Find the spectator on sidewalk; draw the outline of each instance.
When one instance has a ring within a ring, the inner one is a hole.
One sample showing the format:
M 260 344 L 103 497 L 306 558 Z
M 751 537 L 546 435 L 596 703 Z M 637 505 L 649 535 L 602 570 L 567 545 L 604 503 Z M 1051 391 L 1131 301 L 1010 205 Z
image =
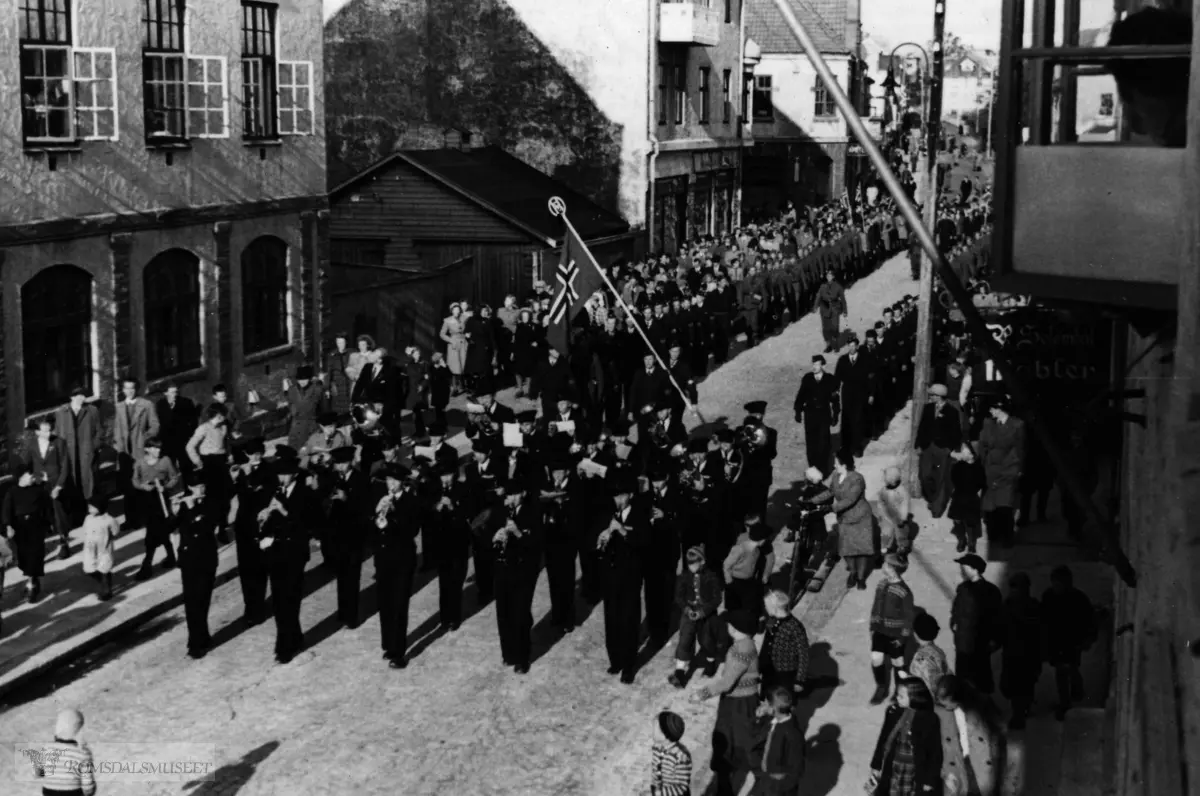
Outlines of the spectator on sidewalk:
M 82 570 L 103 586 L 99 598 L 106 601 L 112 598 L 113 590 L 112 572 L 114 565 L 114 542 L 121 529 L 119 522 L 108 513 L 108 499 L 101 495 L 94 495 L 87 501 L 88 515 L 84 520 L 82 527 L 84 544 L 82 563 Z
M 712 677 L 716 673 L 718 665 L 718 644 L 716 630 L 716 613 L 720 606 L 723 593 L 721 576 L 707 567 L 704 545 L 700 544 L 687 550 L 685 570 L 677 576 L 676 603 L 681 612 L 675 670 L 668 678 L 673 687 L 684 688 L 690 676 L 692 662 L 698 645 L 705 676 Z
M 728 611 L 744 610 L 755 618 L 756 623 L 761 615 L 763 591 L 774 569 L 774 551 L 769 542 L 772 536 L 771 529 L 764 523 L 756 510 L 745 515 L 745 529 L 740 535 L 724 561 L 723 568 L 725 579 L 725 606 Z
M 944 384 L 934 384 L 929 388 L 930 402 L 923 408 L 914 446 L 921 451 L 919 461 L 919 473 L 922 496 L 926 501 L 933 518 L 940 518 L 945 512 L 951 496 L 950 453 L 961 448 L 963 440 L 961 417 L 956 409 L 947 403 L 948 389 Z
M 650 796 L 690 796 L 692 758 L 688 749 L 680 742 L 685 730 L 685 723 L 682 717 L 670 711 L 662 711 L 657 716 L 655 737 L 652 750 Z
M 1054 569 L 1051 574 L 1051 586 L 1042 596 L 1042 607 L 1048 642 L 1046 653 L 1047 662 L 1054 667 L 1059 701 L 1055 714 L 1058 721 L 1063 721 L 1072 704 L 1083 697 L 1083 686 L 1080 668 L 1083 651 L 1090 648 L 1098 636 L 1093 606 L 1087 596 L 1073 585 L 1073 573 L 1064 565 Z
M 1018 504 L 1018 487 L 1024 467 L 1025 445 L 1025 430 L 1023 421 L 1011 415 L 1009 400 L 1002 396 L 995 399 L 989 410 L 991 417 L 985 421 L 979 439 L 979 458 L 985 472 L 987 484 L 981 501 L 989 540 L 1010 548 L 1015 541 L 1014 522 L 1014 511 Z
M 808 637 L 804 625 L 790 612 L 788 595 L 782 591 L 772 590 L 765 596 L 764 601 L 767 618 L 765 632 L 759 655 L 759 667 L 762 677 L 762 695 L 767 699 L 776 687 L 784 687 L 789 694 L 805 689 L 810 654 Z
M 866 495 L 865 479 L 856 470 L 852 452 L 842 449 L 835 458 L 835 473 L 829 486 L 834 498 L 832 509 L 837 516 L 838 554 L 845 559 L 849 574 L 847 584 L 851 588 L 856 587 L 863 591 L 873 563 L 879 552 L 874 531 L 874 514 Z
M 790 689 L 781 685 L 769 690 L 765 699 L 756 712 L 758 719 L 758 737 L 762 739 L 754 748 L 752 761 L 755 780 L 750 796 L 799 796 L 801 780 L 805 772 L 806 744 L 804 729 L 793 717 L 794 696 Z
M 951 628 L 953 632 L 956 655 L 955 671 L 982 693 L 990 694 L 995 690 L 991 660 L 999 635 L 997 631 L 1003 602 L 999 589 L 982 577 L 987 564 L 979 555 L 969 553 L 955 560 L 961 567 L 963 580 L 957 588 L 951 611 Z
M 143 456 L 134 466 L 131 482 L 142 504 L 142 513 L 146 526 L 144 559 L 135 577 L 139 580 L 150 578 L 154 555 L 159 547 L 163 547 L 166 554 L 163 567 L 169 569 L 176 565 L 176 556 L 170 537 L 175 518 L 169 507 L 169 499 L 180 483 L 180 474 L 170 458 L 162 454 L 163 444 L 158 438 L 152 437 L 145 442 Z
M 1010 701 L 1012 709 L 1009 728 L 1015 730 L 1023 729 L 1034 698 L 1034 690 L 1040 675 L 1043 662 L 1043 640 L 1045 631 L 1040 603 L 1032 596 L 1029 576 L 1023 572 L 1016 572 L 1009 579 L 1009 593 L 1004 602 L 1001 619 L 1003 649 L 1000 688 L 1002 694 Z
M 54 742 L 43 747 L 33 759 L 34 776 L 42 782 L 43 795 L 76 796 L 93 796 L 97 790 L 94 774 L 94 764 L 90 749 L 78 737 L 84 725 L 84 715 L 76 709 L 68 708 L 60 711 L 56 721 Z
M 921 796 L 925 794 L 941 792 L 943 752 L 940 723 L 934 711 L 933 697 L 920 679 L 910 678 L 901 681 L 897 690 L 895 703 L 888 707 L 871 762 L 871 774 L 866 789 L 868 793 L 883 796 Z
M 950 670 L 946 654 L 935 642 L 941 628 L 935 617 L 923 611 L 913 619 L 913 634 L 917 639 L 918 647 L 904 676 L 917 678 L 924 682 L 930 693 L 935 693 L 939 682 Z
M 44 576 L 45 547 L 44 540 L 51 525 L 49 499 L 44 484 L 36 480 L 32 471 L 27 465 L 22 464 L 19 470 L 17 483 L 5 491 L 0 519 L 0 525 L 7 536 L 11 538 L 17 564 L 26 578 L 26 598 L 32 604 L 41 598 L 41 580 Z
M 88 395 L 81 386 L 72 390 L 68 405 L 59 408 L 55 414 L 55 428 L 59 437 L 66 443 L 69 466 L 69 489 L 74 506 L 72 513 L 77 518 L 78 503 L 92 496 L 95 484 L 94 462 L 97 450 L 101 446 L 103 429 L 97 408 L 86 402 Z M 69 544 L 68 527 L 58 528 L 61 543 L 57 556 L 61 561 L 69 557 Z
M 113 443 L 118 453 L 120 489 L 123 496 L 123 504 L 125 528 L 134 529 L 143 527 L 145 523 L 142 514 L 141 494 L 132 483 L 134 465 L 142 459 L 146 439 L 158 436 L 159 422 L 154 404 L 147 399 L 138 395 L 139 382 L 132 378 L 124 378 L 121 384 L 123 398 L 114 408 Z
M 60 436 L 54 433 L 54 416 L 44 415 L 35 421 L 33 437 L 28 440 L 21 454 L 21 462 L 41 481 L 48 493 L 55 534 L 61 539 L 65 537 L 71 525 L 68 501 L 71 496 L 69 488 L 70 458 L 66 443 Z M 39 550 L 44 543 L 39 539 Z
M 885 471 L 885 485 L 878 495 L 879 512 L 877 516 L 880 524 L 881 542 L 884 549 L 906 555 L 912 550 L 912 531 L 915 525 L 912 518 L 911 507 L 911 500 L 908 489 L 904 486 L 899 467 L 888 467 Z
M 1005 769 L 1005 739 L 996 709 L 989 699 L 979 694 L 963 679 L 951 674 L 942 678 L 936 692 L 938 707 L 937 711 L 943 740 L 943 796 L 1000 796 Z
M 907 641 L 912 632 L 913 612 L 913 594 L 902 576 L 907 568 L 907 560 L 896 554 L 887 554 L 882 570 L 883 578 L 877 585 L 870 617 L 869 627 L 871 646 L 871 662 L 876 688 L 870 704 L 882 704 L 887 698 L 890 691 L 888 680 L 887 662 L 891 662 L 897 686 L 901 680 L 905 662 L 905 652 Z
M 953 523 L 952 532 L 957 541 L 956 552 L 961 553 L 966 552 L 975 553 L 982 529 L 982 518 L 981 497 L 986 485 L 986 477 L 982 467 L 978 462 L 971 442 L 965 442 L 959 450 L 950 455 L 954 461 L 951 467 L 951 496 L 948 514 Z

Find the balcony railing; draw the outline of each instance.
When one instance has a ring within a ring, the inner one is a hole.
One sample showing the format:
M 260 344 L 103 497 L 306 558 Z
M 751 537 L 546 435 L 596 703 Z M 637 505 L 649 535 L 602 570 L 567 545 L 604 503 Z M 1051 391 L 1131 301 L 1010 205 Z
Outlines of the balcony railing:
M 679 2 L 675 0 L 663 0 L 660 5 L 659 34 L 659 41 L 663 43 L 678 43 L 705 46 L 715 46 L 719 43 L 723 11 L 709 6 L 704 2 Z

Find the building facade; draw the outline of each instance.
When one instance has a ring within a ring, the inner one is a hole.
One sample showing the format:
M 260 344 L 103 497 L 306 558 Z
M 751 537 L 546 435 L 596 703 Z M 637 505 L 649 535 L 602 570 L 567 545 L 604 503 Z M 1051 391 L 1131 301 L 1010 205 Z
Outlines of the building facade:
M 784 22 L 772 0 L 750 0 L 746 34 L 761 49 L 762 57 L 754 71 L 750 107 L 754 145 L 747 157 L 744 202 L 756 212 L 773 213 L 788 199 L 800 206 L 819 204 L 840 196 L 867 166 L 862 148 L 852 145 L 853 134 L 800 45 Z M 860 0 L 822 0 L 813 2 L 793 0 L 793 9 L 822 54 L 841 87 L 846 91 L 862 116 L 870 116 L 867 70 L 861 49 Z
M 170 379 L 206 402 L 209 385 L 224 381 L 243 408 L 249 395 L 270 401 L 287 366 L 315 355 L 327 306 L 322 299 L 323 227 L 326 223 L 321 6 L 313 0 L 280 5 L 252 0 L 21 0 L 0 21 L 0 48 L 15 79 L 0 84 L 0 155 L 5 165 L 0 205 L 1 409 L 0 438 L 9 448 L 30 417 L 64 403 L 73 387 L 82 387 L 108 416 L 121 379 L 133 376 L 152 390 Z

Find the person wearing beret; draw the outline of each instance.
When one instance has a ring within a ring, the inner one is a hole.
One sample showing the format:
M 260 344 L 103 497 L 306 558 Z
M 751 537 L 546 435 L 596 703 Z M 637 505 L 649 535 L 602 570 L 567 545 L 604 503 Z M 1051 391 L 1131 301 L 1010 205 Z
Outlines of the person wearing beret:
M 817 467 L 825 476 L 831 471 L 833 451 L 831 428 L 838 423 L 840 411 L 839 385 L 835 376 L 825 372 L 825 360 L 823 356 L 817 355 L 812 358 L 812 371 L 803 376 L 794 404 L 795 422 L 804 424 L 806 453 L 809 466 Z
M 276 626 L 275 658 L 278 663 L 287 664 L 303 649 L 303 632 L 300 622 L 304 572 L 309 556 L 309 525 L 319 510 L 312 492 L 300 477 L 299 457 L 291 447 L 278 446 L 272 469 L 278 482 L 267 506 L 259 512 L 259 546 L 266 554 L 271 590 L 273 612 Z
M 277 486 L 277 479 L 269 467 L 264 465 L 265 445 L 261 436 L 247 441 L 240 449 L 231 472 L 234 493 L 237 499 L 237 510 L 234 521 L 234 536 L 239 578 L 244 605 L 243 621 L 248 626 L 254 626 L 265 620 L 267 614 L 266 599 L 268 580 L 268 570 L 265 552 L 259 547 L 259 514 L 268 504 Z M 237 462 L 242 456 L 245 461 Z
M 933 518 L 940 518 L 945 512 L 951 499 L 951 453 L 960 450 L 963 442 L 962 421 L 958 410 L 948 402 L 948 389 L 942 383 L 929 386 L 930 401 L 923 408 L 914 445 L 921 452 L 918 464 L 922 496 L 926 501 Z
M 608 674 L 620 675 L 622 684 L 633 684 L 636 672 L 640 638 L 642 573 L 649 532 L 649 512 L 643 501 L 635 499 L 638 487 L 635 479 L 628 473 L 619 472 L 613 477 L 611 519 L 597 539 L 603 574 L 605 642 L 610 664 Z
M 323 516 L 325 520 L 322 549 L 336 574 L 337 586 L 337 620 L 347 627 L 354 628 L 359 625 L 359 601 L 363 555 L 370 502 L 370 485 L 367 475 L 352 466 L 355 453 L 353 447 L 340 447 L 331 451 L 331 470 L 321 487 Z
M 292 448 L 301 449 L 310 437 L 319 432 L 317 419 L 324 396 L 324 388 L 313 379 L 313 367 L 306 365 L 297 367 L 295 382 L 285 376 L 283 383 L 283 388 L 286 395 L 290 415 L 288 443 Z
M 407 642 L 410 602 L 417 565 L 417 538 L 421 523 L 423 502 L 417 493 L 410 470 L 397 462 L 384 467 L 381 474 L 387 489 L 373 508 L 375 577 L 377 586 L 382 653 L 392 669 L 404 669 L 407 665 Z
M 703 701 L 719 696 L 716 722 L 712 735 L 713 754 L 710 765 L 717 777 L 717 794 L 735 794 L 734 784 L 752 770 L 753 753 L 758 741 L 756 729 L 759 691 L 761 678 L 758 665 L 759 655 L 753 639 L 758 630 L 758 618 L 748 611 L 734 610 L 722 615 L 733 643 L 728 651 L 719 678 L 692 693 L 691 701 Z

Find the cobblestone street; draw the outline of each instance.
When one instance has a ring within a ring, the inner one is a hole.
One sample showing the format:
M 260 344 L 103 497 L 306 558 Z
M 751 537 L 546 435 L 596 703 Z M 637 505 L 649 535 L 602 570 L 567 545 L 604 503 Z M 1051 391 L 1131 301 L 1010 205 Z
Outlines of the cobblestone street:
M 216 743 L 220 768 L 213 783 L 101 785 L 101 794 L 341 794 L 631 794 L 645 787 L 653 718 L 663 708 L 675 709 L 689 721 L 685 742 L 694 751 L 694 793 L 703 793 L 708 781 L 708 740 L 717 704 L 692 705 L 666 682 L 674 647 L 647 654 L 635 686 L 624 686 L 606 673 L 602 615 L 595 610 L 574 634 L 559 638 L 549 629 L 546 578 L 541 576 L 534 606 L 534 665 L 524 678 L 501 664 L 493 607 L 477 611 L 470 585 L 465 602 L 470 617 L 456 633 L 436 638 L 437 584 L 421 577 L 411 607 L 409 668 L 394 672 L 381 660 L 370 563 L 364 569 L 364 625 L 353 631 L 336 629 L 334 588 L 320 570 L 308 573 L 311 592 L 302 606 L 307 650 L 287 667 L 272 663 L 272 624 L 241 631 L 241 598 L 236 582 L 217 590 L 210 619 L 218 647 L 201 662 L 186 659 L 181 610 L 172 611 L 119 643 L 123 648 L 10 697 L 1 718 L 4 744 L 50 740 L 57 708 L 75 704 L 88 716 L 84 735 L 99 761 L 110 744 L 169 742 Z M 740 424 L 743 402 L 759 397 L 770 402 L 767 423 L 780 430 L 771 523 L 779 525 L 782 497 L 806 467 L 801 430 L 792 421 L 791 401 L 811 354 L 821 349 L 817 318 L 810 316 L 722 367 L 701 386 L 701 411 L 709 424 Z M 840 718 L 840 691 L 825 689 L 807 711 L 826 701 L 807 732 L 833 733 L 822 724 L 840 725 L 841 745 L 822 749 L 840 749 L 853 776 L 826 762 L 813 766 L 820 781 L 806 794 L 861 792 L 863 735 L 873 743 L 878 721 L 861 722 L 857 714 Z M 906 257 L 898 256 L 848 290 L 849 328 L 860 330 L 877 318 L 880 308 L 912 290 Z M 815 651 L 815 676 L 848 677 L 838 666 L 844 654 L 863 659 L 861 632 L 849 640 L 810 626 L 810 634 L 831 646 Z M 872 493 L 879 488 L 878 473 L 907 439 L 906 413 L 863 463 Z M 0 781 L 13 781 L 15 759 L 0 755 Z M 24 783 L 4 793 L 38 793 L 40 788 Z M 835 598 L 822 619 L 837 615 Z

